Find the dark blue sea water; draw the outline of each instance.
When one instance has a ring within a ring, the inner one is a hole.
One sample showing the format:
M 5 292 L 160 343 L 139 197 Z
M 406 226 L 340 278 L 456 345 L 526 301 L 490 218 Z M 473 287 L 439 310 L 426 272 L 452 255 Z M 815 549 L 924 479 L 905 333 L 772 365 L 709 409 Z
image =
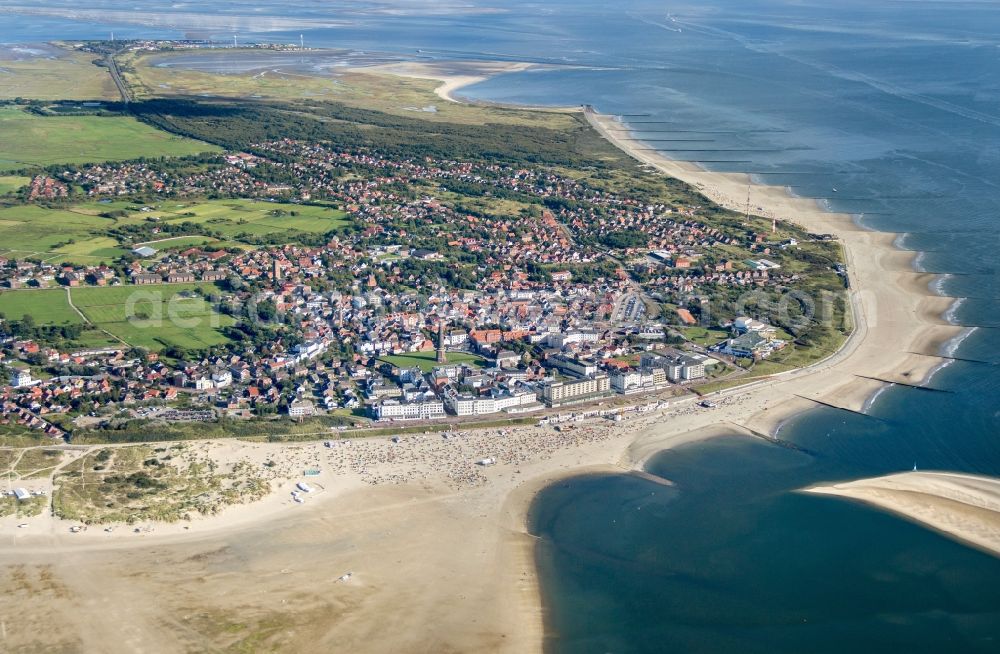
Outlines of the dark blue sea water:
M 11 13 L 0 26 L 0 43 L 102 37 L 112 28 L 122 36 L 214 36 L 294 42 L 303 34 L 307 44 L 422 57 L 530 60 L 562 67 L 495 78 L 464 92 L 477 98 L 536 104 L 591 104 L 608 113 L 650 115 L 631 119 L 640 137 L 703 139 L 667 153 L 678 159 L 700 160 L 713 169 L 754 173 L 760 181 L 788 185 L 798 195 L 825 199 L 832 210 L 854 213 L 865 226 L 900 234 L 899 246 L 919 252 L 920 269 L 944 274 L 939 292 L 963 299 L 948 316 L 970 330 L 948 352 L 963 359 L 938 372 L 930 382 L 946 394 L 895 387 L 880 395 L 867 418 L 824 409 L 799 416 L 780 432 L 808 454 L 730 437 L 666 452 L 651 460 L 648 471 L 676 482 L 672 489 L 629 475 L 587 476 L 553 486 L 541 493 L 532 510 L 552 652 L 883 652 L 1000 651 L 1000 560 L 892 516 L 842 500 L 796 493 L 803 486 L 905 470 L 911 467 L 1000 475 L 1000 46 L 1000 4 L 987 1 L 877 0 L 828 2 L 764 0 L 709 0 L 697 3 L 558 1 L 469 2 L 400 0 L 337 3 L 214 3 L 211 20 L 187 17 L 205 11 L 200 4 L 133 1 L 140 13 L 106 14 L 120 3 L 98 0 L 97 13 L 72 19 Z

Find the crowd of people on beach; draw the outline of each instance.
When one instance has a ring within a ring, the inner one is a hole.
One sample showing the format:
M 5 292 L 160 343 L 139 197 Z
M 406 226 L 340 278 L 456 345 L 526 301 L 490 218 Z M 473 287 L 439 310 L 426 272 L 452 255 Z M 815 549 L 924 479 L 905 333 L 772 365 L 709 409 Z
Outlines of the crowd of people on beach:
M 329 440 L 319 443 L 260 447 L 275 448 L 267 463 L 275 479 L 297 479 L 307 470 L 322 471 L 324 479 L 343 475 L 352 476 L 369 485 L 402 484 L 421 482 L 443 482 L 454 490 L 480 486 L 488 483 L 487 469 L 495 465 L 514 466 L 545 460 L 562 451 L 615 438 L 627 434 L 636 435 L 658 423 L 708 410 L 696 403 L 688 402 L 663 410 L 638 414 L 623 420 L 600 418 L 555 424 L 482 430 L 433 430 L 387 438 Z M 718 399 L 718 407 L 739 406 L 747 400 L 741 396 L 731 396 Z
M 261 465 L 264 477 L 276 482 L 298 480 L 310 470 L 326 479 L 349 475 L 369 485 L 402 484 L 425 481 L 444 482 L 455 490 L 483 485 L 488 482 L 487 469 L 493 466 L 515 466 L 545 460 L 562 451 L 631 434 L 636 436 L 657 424 L 711 410 L 720 421 L 724 421 L 728 409 L 744 406 L 751 398 L 743 393 L 717 397 L 710 410 L 694 401 L 675 403 L 669 408 L 633 414 L 616 421 L 613 416 L 588 418 L 565 416 L 558 423 L 484 430 L 435 429 L 387 438 L 343 438 L 310 443 L 271 445 L 213 441 L 201 443 L 200 454 L 210 457 L 234 458 Z M 222 448 L 235 448 L 228 457 L 221 453 Z

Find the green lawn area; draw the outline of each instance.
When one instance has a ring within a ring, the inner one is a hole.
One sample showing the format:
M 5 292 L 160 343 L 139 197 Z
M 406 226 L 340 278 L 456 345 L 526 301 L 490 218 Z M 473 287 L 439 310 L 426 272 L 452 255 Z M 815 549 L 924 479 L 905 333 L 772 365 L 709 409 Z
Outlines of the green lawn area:
M 380 357 L 380 360 L 401 368 L 418 367 L 424 372 L 428 372 L 438 365 L 436 358 L 436 352 L 430 351 Z M 466 363 L 480 368 L 485 364 L 485 360 L 478 356 L 469 353 L 449 352 L 447 356 L 447 364 L 459 364 Z
M 117 201 L 105 203 L 91 202 L 64 208 L 51 208 L 35 205 L 21 205 L 0 208 L 0 253 L 12 257 L 38 257 L 55 263 L 94 264 L 112 261 L 127 253 L 133 245 L 122 245 L 106 231 L 122 225 L 142 224 L 151 219 L 159 219 L 163 224 L 189 222 L 204 225 L 205 232 L 220 233 L 224 241 L 205 235 L 192 235 L 153 241 L 149 244 L 156 250 L 183 248 L 211 244 L 243 246 L 236 238 L 245 234 L 248 238 L 277 234 L 288 234 L 287 242 L 295 243 L 295 232 L 321 234 L 347 224 L 349 220 L 344 212 L 327 206 L 261 202 L 250 200 L 213 200 L 187 203 L 170 202 L 155 206 L 152 211 L 142 212 L 136 203 Z M 125 210 L 125 215 L 113 218 L 103 217 L 99 214 Z
M 147 245 L 157 251 L 170 250 L 181 250 L 196 246 L 211 245 L 227 245 L 227 244 L 207 236 L 184 236 L 135 244 L 136 246 Z
M 39 116 L 15 107 L 0 107 L 0 170 L 8 170 L 31 166 L 42 166 L 59 163 L 82 163 L 132 159 L 142 157 L 181 156 L 220 150 L 215 146 L 164 132 L 126 116 L 103 117 L 95 116 Z
M 83 320 L 69 305 L 65 289 L 44 289 L 40 290 L 13 290 L 0 292 L 0 311 L 7 320 L 21 320 L 25 314 L 30 314 L 38 325 L 57 325 L 82 324 Z
M 31 182 L 31 177 L 19 176 L 10 176 L 0 175 L 0 195 L 2 195 L 12 191 L 15 191 Z
M 705 346 L 715 345 L 729 337 L 729 333 L 721 329 L 712 329 L 694 326 L 696 327 L 680 327 L 676 329 L 689 341 Z
M 199 349 L 228 342 L 219 328 L 234 324 L 233 318 L 217 312 L 200 296 L 192 292 L 198 287 L 214 289 L 211 284 L 182 284 L 178 285 L 127 286 L 98 288 L 77 288 L 72 291 L 73 302 L 93 324 L 111 333 L 132 345 L 159 351 L 171 345 L 186 349 Z
M 143 213 L 142 217 L 155 217 L 166 223 L 178 223 L 189 222 L 205 225 L 206 231 L 217 232 L 228 238 L 236 238 L 242 234 L 257 236 L 294 231 L 321 234 L 349 223 L 345 212 L 327 206 L 317 205 L 303 205 L 235 199 L 231 200 L 215 200 L 192 203 L 165 203 L 151 212 Z

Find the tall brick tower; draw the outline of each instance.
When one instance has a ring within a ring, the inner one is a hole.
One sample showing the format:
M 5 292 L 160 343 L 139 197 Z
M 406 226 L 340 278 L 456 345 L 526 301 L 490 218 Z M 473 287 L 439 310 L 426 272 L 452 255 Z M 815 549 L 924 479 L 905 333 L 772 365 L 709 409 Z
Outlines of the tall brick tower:
M 438 341 L 437 346 L 437 355 L 436 359 L 438 363 L 446 363 L 447 361 L 445 346 L 445 322 L 443 319 L 439 319 Z

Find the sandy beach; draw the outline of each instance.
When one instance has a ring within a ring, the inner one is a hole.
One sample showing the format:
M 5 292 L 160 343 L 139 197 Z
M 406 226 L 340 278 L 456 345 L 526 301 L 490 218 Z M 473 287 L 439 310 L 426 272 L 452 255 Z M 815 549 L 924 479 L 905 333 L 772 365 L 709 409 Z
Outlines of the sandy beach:
M 908 472 L 900 474 L 804 489 L 809 492 L 853 499 L 887 510 L 996 555 L 1000 555 L 1000 479 L 972 475 L 931 472 Z
M 121 529 L 70 534 L 66 523 L 42 516 L 20 530 L 9 520 L 0 521 L 0 588 L 8 600 L 0 611 L 4 644 L 9 651 L 177 652 L 247 646 L 288 651 L 540 651 L 544 626 L 534 564 L 534 541 L 526 529 L 531 500 L 543 486 L 582 472 L 637 470 L 649 456 L 664 449 L 725 434 L 755 438 L 772 434 L 792 415 L 824 403 L 860 412 L 874 393 L 894 382 L 919 383 L 946 360 L 937 356 L 942 345 L 962 331 L 940 318 L 953 301 L 930 292 L 931 278 L 914 270 L 911 255 L 893 248 L 894 235 L 865 230 L 847 216 L 824 212 L 814 201 L 792 197 L 781 187 L 753 186 L 750 197 L 754 212 L 839 237 L 846 250 L 856 331 L 840 351 L 817 364 L 717 394 L 715 409 L 700 408 L 691 397 L 619 422 L 596 420 L 574 423 L 573 428 L 532 427 L 474 432 L 443 438 L 439 430 L 401 440 L 369 439 L 325 448 L 321 442 L 290 446 L 233 442 L 220 446 L 216 456 L 280 460 L 283 470 L 267 499 L 182 525 L 154 525 L 152 532 Z M 587 119 L 610 141 L 643 162 L 699 188 L 708 198 L 736 210 L 746 206 L 747 178 L 706 172 L 643 149 L 613 117 L 587 112 Z M 838 484 L 836 493 L 867 500 L 879 493 L 881 505 L 940 529 L 950 505 L 941 504 L 936 519 L 921 515 L 902 499 L 908 487 L 871 486 L 850 491 Z M 288 495 L 306 465 L 321 468 L 315 482 L 322 492 L 298 505 Z M 446 79 L 423 64 L 392 64 L 384 73 Z M 451 77 L 437 92 L 447 100 L 458 87 L 477 81 L 482 75 Z M 967 486 L 920 482 L 923 494 L 935 497 Z M 496 457 L 497 466 L 476 466 L 483 457 Z M 985 547 L 969 535 L 971 528 L 956 536 Z M 67 618 L 52 625 L 53 611 Z
M 441 85 L 435 88 L 435 94 L 443 100 L 458 103 L 463 102 L 452 95 L 459 89 L 484 81 L 493 76 L 506 73 L 521 72 L 539 67 L 539 65 L 525 62 L 479 61 L 460 62 L 448 61 L 439 62 L 401 62 L 356 68 L 358 72 L 386 74 L 401 77 L 441 81 Z

